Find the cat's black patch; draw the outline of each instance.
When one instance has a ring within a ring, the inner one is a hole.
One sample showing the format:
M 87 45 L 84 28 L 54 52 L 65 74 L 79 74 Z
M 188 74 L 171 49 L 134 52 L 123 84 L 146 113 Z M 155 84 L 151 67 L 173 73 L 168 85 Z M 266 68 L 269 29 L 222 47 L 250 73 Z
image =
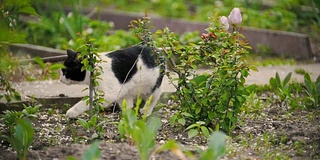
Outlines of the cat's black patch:
M 152 89 L 152 93 L 153 92 L 158 88 L 161 86 L 164 75 L 165 74 L 160 74 L 160 75 L 157 79 L 156 83 Z
M 75 81 L 83 81 L 85 79 L 86 73 L 85 71 L 81 71 L 81 69 L 83 65 L 79 59 L 77 57 L 78 55 L 79 54 L 71 50 L 67 50 L 67 54 L 68 56 L 66 60 L 65 59 L 64 64 L 66 68 L 62 69 L 63 75 L 68 79 Z
M 111 53 L 107 54 L 108 57 L 112 59 L 111 66 L 113 72 L 120 83 L 123 84 L 129 81 L 134 75 L 138 70 L 136 63 L 137 60 L 139 55 L 141 54 L 141 58 L 146 66 L 149 68 L 153 68 L 156 67 L 155 60 L 155 58 L 151 52 L 151 49 L 147 47 L 138 46 L 134 46 L 134 47 L 127 48 L 122 50 L 118 50 Z

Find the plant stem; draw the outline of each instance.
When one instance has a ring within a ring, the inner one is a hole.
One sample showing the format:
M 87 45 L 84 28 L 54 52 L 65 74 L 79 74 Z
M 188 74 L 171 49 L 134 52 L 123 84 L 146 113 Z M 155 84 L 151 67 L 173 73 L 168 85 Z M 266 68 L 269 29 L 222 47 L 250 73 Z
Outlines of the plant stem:
M 93 108 L 93 97 L 94 85 L 93 87 L 94 81 L 93 76 L 93 72 L 90 72 L 90 77 L 89 92 L 89 103 L 90 117 L 91 118 L 93 114 L 93 110 L 92 112 Z
M 93 54 L 89 54 L 89 63 L 90 61 L 89 65 L 91 65 L 92 69 L 90 72 L 90 76 L 89 91 L 89 106 L 90 118 L 92 117 L 93 113 L 93 94 L 95 86 L 94 85 L 95 78 L 94 75 L 95 65 L 94 60 L 94 56 Z M 91 53 L 90 51 L 89 49 L 89 53 Z

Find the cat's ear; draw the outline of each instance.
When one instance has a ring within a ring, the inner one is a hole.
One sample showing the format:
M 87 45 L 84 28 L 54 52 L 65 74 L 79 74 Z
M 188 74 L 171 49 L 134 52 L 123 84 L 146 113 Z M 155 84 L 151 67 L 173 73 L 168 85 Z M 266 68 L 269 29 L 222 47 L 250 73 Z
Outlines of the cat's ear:
M 67 56 L 70 57 L 75 57 L 77 53 L 70 49 L 67 49 Z

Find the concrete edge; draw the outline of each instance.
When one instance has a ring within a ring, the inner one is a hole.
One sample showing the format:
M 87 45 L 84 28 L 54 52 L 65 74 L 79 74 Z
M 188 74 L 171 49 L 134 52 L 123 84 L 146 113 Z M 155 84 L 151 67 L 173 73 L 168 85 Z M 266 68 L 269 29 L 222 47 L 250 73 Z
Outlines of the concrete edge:
M 11 102 L 8 104 L 4 102 L 0 102 L 0 114 L 7 110 L 14 111 L 20 111 L 24 109 L 24 105 L 29 106 L 41 104 L 43 108 L 52 108 L 50 107 L 61 109 L 65 109 L 66 105 L 67 104 L 71 106 L 72 106 L 81 100 L 84 97 L 45 97 L 43 98 L 36 98 L 27 100 Z M 167 101 L 171 99 L 171 95 L 175 94 L 173 93 L 175 92 L 163 92 L 158 102 L 159 103 L 167 103 Z

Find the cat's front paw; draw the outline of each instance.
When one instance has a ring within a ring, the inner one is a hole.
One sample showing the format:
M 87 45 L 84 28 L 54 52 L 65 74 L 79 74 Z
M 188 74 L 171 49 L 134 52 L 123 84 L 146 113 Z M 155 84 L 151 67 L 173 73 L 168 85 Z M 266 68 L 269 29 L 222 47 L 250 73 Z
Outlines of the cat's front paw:
M 81 114 L 81 113 L 76 110 L 72 108 L 68 110 L 66 114 L 66 117 L 71 118 L 75 118 Z

